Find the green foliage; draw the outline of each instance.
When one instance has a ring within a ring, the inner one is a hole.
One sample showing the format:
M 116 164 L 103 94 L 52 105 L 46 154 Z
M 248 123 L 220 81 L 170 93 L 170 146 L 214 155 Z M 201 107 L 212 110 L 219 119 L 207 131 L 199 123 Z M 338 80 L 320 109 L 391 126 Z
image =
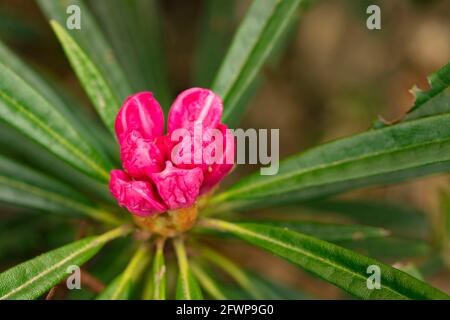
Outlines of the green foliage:
M 123 273 L 116 277 L 111 283 L 96 299 L 103 300 L 125 300 L 129 299 L 133 288 L 136 284 L 136 281 L 140 276 L 149 261 L 148 249 L 145 245 L 141 245 L 136 252 L 130 261 Z
M 159 240 L 156 244 L 156 252 L 154 258 L 152 272 L 152 295 L 153 299 L 158 300 L 165 300 L 166 298 L 166 266 L 164 256 L 164 240 Z
M 102 75 L 95 65 L 77 44 L 67 31 L 56 21 L 50 21 L 53 29 L 60 41 L 70 61 L 72 66 L 99 114 L 107 127 L 108 127 L 112 134 L 114 134 L 114 121 L 119 109 L 119 100 L 108 85 L 106 80 Z
M 130 231 L 130 228 L 121 227 L 96 237 L 89 237 L 58 249 L 54 250 L 11 268 L 0 275 L 0 299 L 36 299 L 52 287 L 68 276 L 67 268 L 72 265 L 80 266 L 98 252 L 105 243 L 123 235 Z
M 171 103 L 171 94 L 168 80 L 163 39 L 164 37 L 161 25 L 161 14 L 158 4 L 155 0 L 134 0 L 130 1 L 114 0 L 108 1 L 90 1 L 94 11 L 98 16 L 101 24 L 104 28 L 107 35 L 110 40 L 115 52 L 132 87 L 135 92 L 140 91 L 147 91 L 152 90 L 163 108 L 167 111 Z M 129 41 L 123 41 L 123 39 L 129 39 Z
M 108 177 L 107 169 L 112 165 L 105 159 L 86 141 L 82 138 L 78 132 L 50 102 L 38 92 L 19 75 L 2 62 L 0 62 L 0 75 L 2 79 L 0 86 L 0 115 L 3 121 L 15 128 L 28 137 L 40 144 L 71 165 L 80 170 L 102 181 L 106 181 Z
M 280 163 L 279 171 L 276 175 L 264 176 L 256 173 L 237 183 L 225 192 L 215 197 L 210 203 L 222 206 L 227 209 L 232 209 L 244 207 L 258 207 L 304 201 L 335 194 L 358 188 L 394 183 L 417 177 L 449 170 L 450 166 L 450 152 L 445 151 L 450 147 L 450 127 L 446 125 L 450 119 L 449 114 L 420 119 L 377 130 L 373 130 L 346 138 L 324 144 L 297 155 L 292 156 Z
M 244 112 L 246 110 L 235 111 L 234 109 L 238 106 L 241 99 L 252 86 L 263 64 L 268 58 L 289 25 L 292 17 L 296 14 L 300 3 L 304 4 L 309 1 L 295 0 L 287 0 L 283 1 L 273 0 L 262 0 L 253 2 L 246 16 L 240 26 L 233 40 L 228 52 L 214 81 L 212 86 L 212 90 L 219 94 L 223 99 L 225 107 L 223 117 L 225 122 L 232 121 L 231 116 L 238 117 L 240 112 Z
M 78 29 L 67 31 L 73 40 L 86 54 L 95 66 L 99 68 L 99 72 L 108 83 L 108 85 L 117 96 L 119 101 L 123 101 L 127 96 L 133 93 L 133 92 L 124 73 L 123 68 L 119 63 L 116 55 L 89 9 L 82 0 L 58 0 L 52 1 L 40 0 L 36 0 L 42 11 L 46 16 L 48 20 L 54 20 L 59 24 L 65 26 L 67 17 L 67 7 L 70 5 L 75 5 L 79 7 L 82 14 L 83 27 L 79 31 Z
M 202 293 L 195 277 L 190 269 L 190 268 L 182 239 L 175 239 L 174 243 L 178 264 L 179 273 L 177 282 L 176 297 L 177 300 L 198 300 L 203 298 Z
M 408 121 L 424 117 L 440 114 L 444 114 L 450 112 L 450 92 L 449 88 L 450 84 L 450 63 L 449 63 L 428 77 L 428 81 L 430 86 L 429 90 L 421 90 L 415 87 L 411 90 L 415 97 L 415 103 L 405 116 L 401 121 Z M 387 125 L 380 121 L 375 124 L 375 127 L 381 127 Z
M 38 299 L 69 276 L 67 268 L 72 265 L 82 266 L 104 247 L 104 251 L 85 266 L 104 289 L 86 289 L 78 295 L 70 293 L 67 298 L 128 299 L 203 299 L 203 294 L 213 299 L 303 299 L 313 297 L 310 293 L 271 278 L 269 271 L 261 273 L 241 265 L 247 246 L 221 254 L 222 247 L 240 244 L 239 239 L 282 258 L 358 298 L 367 299 L 449 299 L 448 295 L 427 284 L 427 276 L 443 268 L 449 244 L 448 229 L 440 242 L 434 239 L 423 211 L 405 204 L 362 200 L 322 199 L 351 190 L 397 183 L 431 174 L 448 172 L 450 168 L 450 63 L 429 76 L 430 90 L 415 91 L 416 99 L 412 109 L 402 120 L 388 125 L 379 121 L 373 129 L 312 148 L 281 161 L 278 174 L 271 176 L 252 174 L 208 199 L 193 230 L 168 239 L 127 224 L 130 217 L 116 206 L 112 207 L 108 189 L 109 171 L 118 165 L 119 151 L 112 134 L 115 117 L 122 101 L 136 91 L 153 90 L 167 112 L 172 96 L 165 56 L 165 32 L 162 28 L 163 13 L 155 0 L 99 1 L 63 0 L 37 0 L 81 85 L 99 117 L 95 118 L 52 77 L 46 77 L 23 61 L 0 41 L 0 194 L 0 258 L 7 264 L 71 241 L 76 241 L 0 272 L 0 299 Z M 265 65 L 273 66 L 296 29 L 298 19 L 312 1 L 302 0 L 253 0 L 239 26 L 235 26 L 238 1 L 206 1 L 201 19 L 192 77 L 197 85 L 210 87 L 224 99 L 224 122 L 236 126 L 244 115 L 249 100 L 263 80 L 262 69 Z M 79 5 L 82 13 L 82 30 L 68 30 L 64 28 L 69 4 Z M 371 264 L 381 268 L 381 289 L 371 290 L 367 288 L 368 268 Z M 446 218 L 441 229 L 449 228 L 448 207 L 444 198 Z M 402 263 L 409 257 L 421 258 L 418 264 Z M 222 213 L 223 220 L 214 220 L 204 216 Z M 109 224 L 117 227 L 99 236 Z M 269 209 L 270 216 L 262 213 L 256 208 Z M 132 232 L 134 236 L 111 242 Z M 396 262 L 392 268 L 386 261 Z
M 203 223 L 207 226 L 231 233 L 257 246 L 261 247 L 298 265 L 308 271 L 360 298 L 371 299 L 447 299 L 447 295 L 405 273 L 374 260 L 326 242 L 295 232 L 275 227 L 255 224 L 235 224 L 218 220 L 207 220 Z M 367 286 L 367 268 L 372 265 L 376 265 L 380 267 L 383 279 L 380 290 L 370 290 Z

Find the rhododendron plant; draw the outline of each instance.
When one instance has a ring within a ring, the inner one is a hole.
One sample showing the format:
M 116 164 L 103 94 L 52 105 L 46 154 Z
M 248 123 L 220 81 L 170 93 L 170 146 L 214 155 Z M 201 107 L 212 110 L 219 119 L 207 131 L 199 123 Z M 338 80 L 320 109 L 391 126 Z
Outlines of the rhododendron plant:
M 439 14 L 444 1 L 435 1 L 419 6 L 412 0 L 392 5 L 378 0 L 384 18 L 380 30 L 369 30 L 361 17 L 367 13 L 361 1 L 281 0 L 193 0 L 35 0 L 43 14 L 28 14 L 36 7 L 32 1 L 10 1 L 0 10 L 0 299 L 148 299 L 346 299 L 350 296 L 363 299 L 447 299 L 450 232 L 445 229 L 450 203 L 445 179 L 391 189 L 386 186 L 450 170 L 450 76 L 445 15 Z M 400 111 L 382 109 L 382 100 L 388 106 L 405 107 L 403 89 L 426 71 L 430 73 L 428 90 L 413 89 L 414 101 L 409 112 L 395 121 L 374 120 L 375 112 L 393 114 Z M 384 15 L 385 8 L 403 8 L 402 21 L 421 18 L 421 10 L 428 10 L 417 31 L 413 22 L 390 33 L 397 25 L 396 15 Z M 271 301 L 264 310 L 249 302 L 222 310 L 267 311 L 280 311 Z M 32 68 L 13 49 L 33 55 Z M 400 40 L 415 44 L 405 50 L 392 50 Z M 145 310 L 152 316 L 160 304 L 155 304 Z M 311 15 L 299 24 L 298 15 Z M 182 310 L 190 310 L 190 303 L 184 301 Z M 433 32 L 422 36 L 431 24 Z M 340 41 L 351 33 L 352 41 Z M 17 7 L 17 16 L 7 13 Z M 332 20 L 324 17 L 332 9 Z
M 168 118 L 168 132 L 164 136 L 164 117 L 162 109 L 151 92 L 143 92 L 130 96 L 122 106 L 115 121 L 115 132 L 120 145 L 121 159 L 126 172 L 119 170 L 111 170 L 110 190 L 121 206 L 126 207 L 131 213 L 141 216 L 147 216 L 173 210 L 194 206 L 198 197 L 208 192 L 228 174 L 233 167 L 234 139 L 226 126 L 220 123 L 223 107 L 221 98 L 208 89 L 192 88 L 181 93 L 171 107 Z M 219 155 L 215 162 L 209 160 L 204 149 L 210 149 Z M 208 134 L 208 129 L 220 130 L 221 135 L 215 136 Z M 200 151 L 200 161 L 194 161 L 196 144 Z M 184 136 L 172 135 L 178 129 L 183 129 Z M 201 127 L 200 137 L 194 133 L 196 127 Z M 187 158 L 188 161 L 182 161 L 178 158 Z

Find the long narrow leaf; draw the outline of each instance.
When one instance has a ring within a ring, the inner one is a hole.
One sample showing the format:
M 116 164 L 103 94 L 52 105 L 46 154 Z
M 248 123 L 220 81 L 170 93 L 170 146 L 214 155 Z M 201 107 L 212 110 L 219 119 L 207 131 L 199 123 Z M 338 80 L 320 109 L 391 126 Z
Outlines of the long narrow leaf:
M 440 115 L 407 122 L 385 128 L 367 132 L 321 145 L 308 151 L 291 157 L 281 162 L 278 173 L 271 176 L 266 176 L 256 173 L 240 181 L 227 191 L 213 198 L 210 203 L 217 205 L 223 203 L 223 209 L 265 206 L 276 204 L 303 201 L 339 193 L 357 188 L 394 183 L 417 177 L 450 170 L 450 115 Z
M 33 259 L 18 265 L 0 274 L 0 300 L 9 299 L 36 299 L 52 287 L 68 276 L 67 268 L 73 265 L 80 266 L 97 253 L 102 247 L 106 243 L 118 237 L 125 235 L 130 231 L 130 227 L 119 227 L 100 236 L 89 237 L 44 254 Z
M 425 213 L 420 210 L 409 205 L 402 204 L 383 201 L 377 201 L 363 199 L 359 200 L 339 200 L 317 201 L 305 203 L 303 207 L 297 211 L 312 210 L 314 215 L 323 214 L 335 216 L 344 219 L 345 221 L 367 225 L 386 228 L 395 235 L 412 237 L 421 239 L 426 237 L 429 231 L 429 225 Z
M 98 113 L 109 130 L 114 134 L 114 122 L 120 106 L 120 100 L 113 91 L 95 64 L 77 44 L 68 32 L 57 22 L 53 20 L 50 23 L 62 46 L 70 62 L 80 81 L 95 107 Z
M 299 5 L 307 3 L 309 1 L 295 0 L 254 0 L 249 10 L 234 38 L 230 48 L 213 83 L 212 89 L 223 98 L 225 107 L 224 112 L 224 120 L 226 123 L 236 107 L 242 96 L 252 84 L 261 68 L 283 35 L 293 17 L 297 12 Z
M 152 91 L 165 110 L 168 110 L 171 103 L 171 99 L 164 50 L 164 45 L 163 41 L 164 37 L 161 25 L 161 12 L 155 0 L 132 0 L 128 1 L 118 0 L 112 0 L 108 1 L 90 1 L 93 9 L 100 19 L 101 25 L 104 26 L 105 31 L 113 46 L 119 60 L 127 76 L 134 91 Z
M 236 236 L 250 243 L 263 248 L 285 259 L 358 297 L 365 299 L 450 299 L 448 295 L 405 273 L 377 261 L 324 241 L 309 236 L 275 227 L 266 226 L 255 224 L 235 224 L 218 220 L 208 220 L 203 223 L 209 227 L 232 233 Z M 380 289 L 369 289 L 367 285 L 368 279 L 371 273 L 367 274 L 368 266 L 377 266 L 381 273 Z
M 367 239 L 360 241 L 344 241 L 336 242 L 338 245 L 375 258 L 390 258 L 397 259 L 417 257 L 425 257 L 432 253 L 432 249 L 428 243 L 422 240 L 394 237 L 388 237 L 386 238 L 377 238 Z
M 365 239 L 378 238 L 383 238 L 389 235 L 389 231 L 381 228 L 359 225 L 351 225 L 337 224 L 303 221 L 294 221 L 272 220 L 250 221 L 238 221 L 241 223 L 258 223 L 264 225 L 288 229 L 294 231 L 300 232 L 323 240 L 332 242 L 341 241 L 360 241 Z
M 423 117 L 425 117 L 450 112 L 450 62 L 427 78 L 430 86 L 428 90 L 423 91 L 415 87 L 411 91 L 415 97 L 415 101 L 413 106 L 408 112 L 400 121 L 408 121 Z M 377 121 L 374 127 L 378 128 L 388 125 L 380 121 Z
M 92 202 L 82 195 L 76 190 L 58 181 L 17 163 L 0 156 L 0 201 L 16 206 L 52 212 L 59 214 L 67 214 L 70 216 L 87 216 L 105 222 L 115 224 L 120 223 L 119 219 L 95 206 Z
M 183 240 L 179 239 L 175 239 L 174 242 L 175 251 L 177 256 L 179 272 L 178 276 L 176 294 L 176 300 L 199 300 L 203 298 L 202 293 L 196 279 L 192 273 L 190 269 L 188 261 L 183 242 Z
M 198 280 L 202 288 L 212 297 L 217 300 L 226 300 L 226 296 L 222 293 L 220 289 L 215 282 L 203 268 L 198 264 L 193 263 L 191 266 L 192 270 L 194 274 Z
M 204 1 L 204 5 L 201 22 L 199 28 L 199 41 L 196 54 L 195 65 L 195 72 L 194 76 L 196 86 L 209 87 L 219 67 L 228 46 L 232 38 L 232 32 L 235 22 L 235 18 L 236 0 L 216 0 L 214 1 Z
M 166 266 L 164 256 L 164 239 L 159 239 L 156 243 L 156 250 L 153 263 L 152 276 L 152 296 L 154 300 L 166 300 L 166 281 L 167 283 Z
M 48 19 L 57 21 L 60 25 L 65 26 L 68 16 L 67 9 L 70 5 L 74 5 L 80 8 L 81 14 L 81 29 L 67 30 L 67 32 L 73 40 L 86 54 L 90 61 L 91 59 L 104 79 L 106 79 L 108 85 L 117 96 L 119 101 L 123 101 L 125 98 L 133 93 L 128 81 L 111 47 L 105 38 L 89 9 L 82 0 L 36 0 L 39 6 Z
M 87 141 L 94 146 L 95 149 L 100 152 L 107 148 L 112 148 L 115 143 L 111 136 L 102 128 L 89 116 L 85 107 L 78 101 L 70 95 L 67 92 L 57 81 L 48 77 L 45 78 L 39 73 L 20 59 L 15 53 L 8 48 L 0 41 L 0 61 L 7 65 L 13 72 L 19 75 L 29 84 L 34 88 L 52 104 L 74 127 L 81 136 Z
M 263 297 L 256 286 L 251 280 L 247 273 L 244 271 L 236 264 L 228 258 L 214 250 L 210 249 L 206 247 L 201 247 L 201 253 L 202 257 L 222 270 L 226 273 L 240 286 L 246 291 L 247 291 L 252 298 L 257 299 L 262 299 Z
M 99 300 L 126 300 L 130 298 L 130 294 L 137 281 L 148 263 L 150 259 L 148 258 L 150 257 L 147 246 L 141 245 L 136 251 L 123 273 L 121 274 L 106 288 L 104 290 L 97 298 Z
M 77 186 L 81 191 L 90 196 L 98 198 L 106 202 L 112 202 L 113 200 L 106 184 L 81 172 L 60 159 L 53 154 L 10 127 L 0 123 L 0 146 L 3 155 L 7 155 L 9 159 L 25 163 L 44 174 L 52 176 L 65 183 Z
M 0 83 L 0 116 L 2 120 L 18 130 L 29 138 L 38 143 L 74 167 L 98 179 L 105 181 L 109 179 L 108 169 L 110 165 L 88 142 L 84 140 L 72 125 L 59 113 L 55 107 L 17 74 L 4 64 L 0 62 L 0 77 L 2 80 Z

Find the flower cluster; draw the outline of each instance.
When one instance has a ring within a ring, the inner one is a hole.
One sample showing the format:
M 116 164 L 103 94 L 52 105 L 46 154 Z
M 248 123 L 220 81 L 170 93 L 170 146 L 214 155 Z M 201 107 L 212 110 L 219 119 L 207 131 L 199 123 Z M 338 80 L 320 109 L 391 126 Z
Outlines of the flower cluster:
M 199 196 L 209 191 L 231 171 L 234 161 L 234 138 L 225 125 L 220 123 L 223 107 L 221 98 L 208 89 L 192 88 L 179 94 L 169 111 L 167 135 L 164 135 L 164 115 L 159 104 L 151 92 L 141 92 L 129 97 L 120 109 L 115 122 L 115 131 L 119 143 L 122 163 L 125 170 L 111 170 L 110 191 L 121 206 L 126 208 L 133 214 L 144 217 L 164 212 L 193 206 Z M 200 136 L 194 132 L 201 132 Z

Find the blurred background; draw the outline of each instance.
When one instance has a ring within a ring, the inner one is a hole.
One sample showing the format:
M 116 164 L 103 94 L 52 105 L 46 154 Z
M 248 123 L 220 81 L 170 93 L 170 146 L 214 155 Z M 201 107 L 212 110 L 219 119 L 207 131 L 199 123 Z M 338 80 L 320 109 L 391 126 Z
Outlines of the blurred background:
M 318 0 L 300 16 L 299 21 L 291 29 L 283 46 L 263 70 L 260 85 L 249 101 L 250 106 L 240 128 L 280 128 L 280 158 L 285 157 L 321 143 L 367 130 L 379 116 L 388 121 L 398 119 L 412 106 L 414 98 L 408 91 L 415 85 L 426 90 L 428 84 L 425 77 L 450 61 L 450 2 L 446 0 L 397 0 L 393 1 L 357 0 Z M 448 177 L 441 175 L 399 185 L 358 191 L 333 199 L 335 205 L 313 204 L 301 207 L 261 211 L 248 214 L 255 216 L 287 215 L 294 214 L 310 219 L 329 221 L 351 221 L 351 216 L 346 209 L 338 206 L 341 199 L 355 201 L 354 210 L 365 211 L 367 224 L 382 225 L 394 209 L 420 216 L 422 222 L 416 231 L 423 236 L 424 242 L 400 241 L 389 243 L 363 243 L 355 249 L 390 263 L 417 267 L 425 278 L 439 288 L 450 294 L 450 255 L 446 225 L 450 202 Z M 202 38 L 206 31 L 217 31 L 221 36 L 216 47 L 210 49 L 225 56 L 227 45 L 248 7 L 250 1 L 222 0 L 165 0 L 156 2 L 159 9 L 169 75 L 168 80 L 174 94 L 194 85 L 207 86 L 220 65 L 220 59 L 209 61 L 209 72 L 198 75 L 196 65 L 205 61 L 199 58 Z M 33 0 L 0 0 L 0 39 L 13 49 L 42 74 L 53 80 L 79 98 L 90 109 L 88 100 L 80 86 L 45 18 Z M 79 228 L 79 222 L 72 223 L 70 228 L 59 229 L 60 221 L 39 223 L 21 215 L 20 210 L 0 210 L 0 270 L 49 249 L 73 240 Z M 347 297 L 340 290 L 312 277 L 285 262 L 245 245 L 233 245 L 233 257 L 263 277 L 268 276 L 289 287 L 301 289 L 305 296 L 326 299 Z M 381 9 L 381 30 L 367 30 L 366 25 L 366 7 L 371 4 L 378 4 Z M 207 25 L 204 18 L 213 2 L 222 2 L 225 10 Z M 253 166 L 240 166 L 225 184 L 230 184 L 257 168 Z M 15 229 L 3 230 L 1 220 L 20 216 Z M 90 0 L 95 15 L 101 12 L 97 3 L 105 0 Z M 18 247 L 16 243 L 28 236 L 27 246 Z M 28 224 L 32 231 L 20 233 Z M 119 25 L 121 16 L 111 16 Z M 377 203 L 389 203 L 378 208 Z

